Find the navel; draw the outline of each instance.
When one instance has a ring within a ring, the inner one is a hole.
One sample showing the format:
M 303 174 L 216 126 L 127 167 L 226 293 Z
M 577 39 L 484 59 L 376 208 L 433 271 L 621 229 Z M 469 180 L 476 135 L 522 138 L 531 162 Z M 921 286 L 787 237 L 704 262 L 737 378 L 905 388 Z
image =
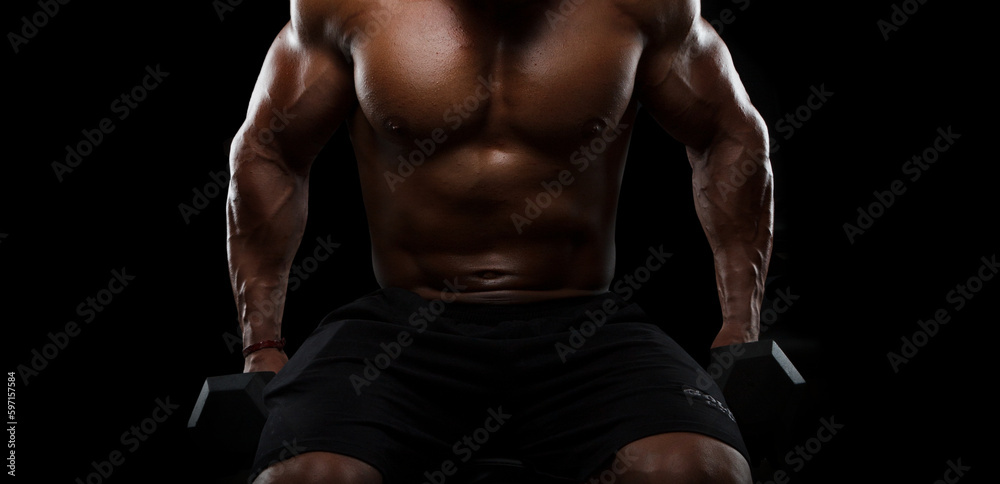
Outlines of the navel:
M 479 278 L 485 280 L 491 280 L 499 278 L 503 276 L 503 274 L 497 271 L 489 270 L 483 270 L 481 271 L 477 271 L 475 275 Z

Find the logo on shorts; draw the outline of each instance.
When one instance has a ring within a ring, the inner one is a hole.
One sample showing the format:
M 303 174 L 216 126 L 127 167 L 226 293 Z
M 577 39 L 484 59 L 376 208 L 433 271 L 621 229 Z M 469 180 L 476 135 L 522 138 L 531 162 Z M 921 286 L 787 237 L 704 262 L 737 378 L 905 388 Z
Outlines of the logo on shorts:
M 734 422 L 736 421 L 731 411 L 717 399 L 694 388 L 686 386 L 682 389 L 688 399 L 689 403 L 693 405 L 694 399 L 696 398 L 704 402 L 709 406 L 714 408 L 720 411 L 730 418 Z

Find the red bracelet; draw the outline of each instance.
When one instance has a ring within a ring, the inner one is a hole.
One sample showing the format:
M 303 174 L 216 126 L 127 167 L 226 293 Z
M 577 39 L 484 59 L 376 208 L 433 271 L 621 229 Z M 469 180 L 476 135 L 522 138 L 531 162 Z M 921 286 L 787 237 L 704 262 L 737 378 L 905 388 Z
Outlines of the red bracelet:
M 261 341 L 257 343 L 252 344 L 243 349 L 243 356 L 245 357 L 255 352 L 265 348 L 276 348 L 280 350 L 284 348 L 285 344 L 285 339 L 283 338 L 279 340 L 267 340 Z

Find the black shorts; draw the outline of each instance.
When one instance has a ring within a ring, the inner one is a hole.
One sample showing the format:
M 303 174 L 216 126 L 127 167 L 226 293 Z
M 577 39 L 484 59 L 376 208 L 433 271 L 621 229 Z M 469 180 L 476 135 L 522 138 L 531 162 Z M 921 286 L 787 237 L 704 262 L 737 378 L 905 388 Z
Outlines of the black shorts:
M 522 460 L 530 469 L 554 482 L 582 482 L 612 463 L 618 450 L 636 439 L 667 432 L 695 432 L 713 437 L 748 455 L 740 434 L 719 390 L 698 364 L 640 310 L 613 293 L 516 305 L 489 305 L 425 300 L 410 291 L 388 287 L 331 312 L 264 390 L 269 413 L 254 465 L 255 471 L 304 452 L 325 451 L 354 457 L 379 469 L 386 484 L 433 482 L 428 476 L 450 476 L 474 459 L 498 454 Z

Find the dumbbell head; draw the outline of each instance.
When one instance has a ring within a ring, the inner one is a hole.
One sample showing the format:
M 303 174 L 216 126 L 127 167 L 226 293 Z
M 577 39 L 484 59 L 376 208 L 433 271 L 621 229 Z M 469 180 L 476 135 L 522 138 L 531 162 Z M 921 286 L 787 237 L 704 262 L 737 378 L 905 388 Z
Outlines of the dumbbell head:
M 709 370 L 721 389 L 728 405 L 739 425 L 752 457 L 771 457 L 780 450 L 793 422 L 795 410 L 805 385 L 805 380 L 776 343 L 769 340 L 713 348 Z
M 252 456 L 256 449 L 267 414 L 263 399 L 263 388 L 276 374 L 272 372 L 254 372 L 210 377 L 206 379 L 188 422 L 188 427 L 195 435 L 199 446 L 206 450 Z

